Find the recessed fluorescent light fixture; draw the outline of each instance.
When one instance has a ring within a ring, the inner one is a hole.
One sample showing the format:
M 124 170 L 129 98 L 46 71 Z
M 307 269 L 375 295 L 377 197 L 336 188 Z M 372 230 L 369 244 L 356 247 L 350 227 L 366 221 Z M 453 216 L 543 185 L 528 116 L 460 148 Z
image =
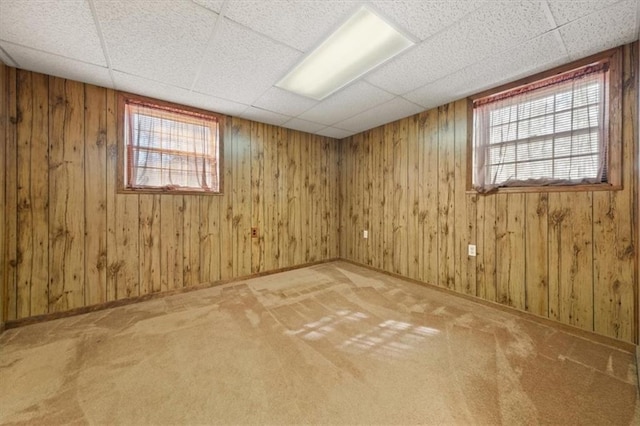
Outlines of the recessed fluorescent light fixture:
M 319 46 L 301 61 L 298 65 L 276 84 L 277 87 L 317 100 L 321 100 L 393 57 L 412 46 L 414 42 L 399 32 L 388 23 L 367 8 L 362 7 Z

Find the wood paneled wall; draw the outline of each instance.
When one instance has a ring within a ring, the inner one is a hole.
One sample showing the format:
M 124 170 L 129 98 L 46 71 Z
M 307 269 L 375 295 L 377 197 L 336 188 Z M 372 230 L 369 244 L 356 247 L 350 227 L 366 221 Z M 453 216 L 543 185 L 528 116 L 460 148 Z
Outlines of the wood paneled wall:
M 5 319 L 11 320 L 55 312 L 258 273 L 337 257 L 339 220 L 337 207 L 339 194 L 338 141 L 235 118 L 228 118 L 225 124 L 223 196 L 195 195 L 119 194 L 116 187 L 117 176 L 116 91 L 3 66 L 0 77 L 7 91 L 2 97 L 2 117 L 8 116 L 8 125 L 1 129 L 6 141 L 0 148 L 3 172 L 0 199 L 4 202 L 0 218 L 3 235 L 2 284 L 6 289 Z M 259 227 L 259 238 L 251 238 L 251 227 Z
M 624 47 L 623 136 L 623 191 L 477 194 L 466 192 L 467 143 L 470 137 L 469 103 L 461 100 L 342 140 L 341 169 L 341 256 L 380 269 L 512 307 L 615 338 L 637 343 L 637 305 L 638 277 L 635 269 L 638 190 L 634 169 L 637 162 L 638 120 L 637 44 Z M 467 244 L 477 244 L 477 257 L 467 257 Z M 369 230 L 369 239 L 363 239 L 363 230 Z

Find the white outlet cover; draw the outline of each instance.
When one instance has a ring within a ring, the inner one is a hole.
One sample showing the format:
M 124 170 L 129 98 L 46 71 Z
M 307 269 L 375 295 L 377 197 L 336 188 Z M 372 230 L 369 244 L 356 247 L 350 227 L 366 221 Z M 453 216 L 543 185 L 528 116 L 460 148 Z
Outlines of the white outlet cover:
M 368 230 L 364 230 L 363 233 L 363 238 L 367 239 L 368 237 Z
M 471 256 L 476 256 L 476 245 L 474 245 L 470 244 L 469 246 L 468 244 L 468 255 Z

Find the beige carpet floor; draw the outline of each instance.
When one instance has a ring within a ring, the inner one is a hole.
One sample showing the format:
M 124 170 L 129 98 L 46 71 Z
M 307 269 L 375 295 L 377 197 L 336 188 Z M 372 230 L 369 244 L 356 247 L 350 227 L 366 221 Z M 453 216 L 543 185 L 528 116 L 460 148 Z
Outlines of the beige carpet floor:
M 401 424 L 585 424 L 640 424 L 640 408 L 634 355 L 486 306 L 343 262 L 333 262 L 270 276 L 6 331 L 0 338 L 0 424 Z

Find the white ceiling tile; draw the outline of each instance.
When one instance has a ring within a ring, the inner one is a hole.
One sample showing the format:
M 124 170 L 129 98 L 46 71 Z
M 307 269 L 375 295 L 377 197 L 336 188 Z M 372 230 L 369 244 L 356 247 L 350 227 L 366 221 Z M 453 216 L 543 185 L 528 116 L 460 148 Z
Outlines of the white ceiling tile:
M 253 104 L 254 106 L 287 115 L 296 116 L 312 107 L 318 103 L 317 101 L 291 93 L 276 87 L 271 87 L 257 100 Z
M 106 66 L 106 62 L 89 5 L 85 0 L 45 1 L 0 0 L 0 39 L 35 49 L 102 66 Z
M 206 60 L 200 76 L 194 86 L 194 90 L 227 99 L 233 99 L 241 103 L 251 104 L 282 77 L 296 62 L 300 58 L 301 54 L 295 50 L 249 30 L 235 23 L 225 19 L 219 31 L 214 44 L 205 54 Z
M 423 1 L 407 0 L 401 1 L 375 0 L 371 3 L 380 11 L 384 17 L 388 17 L 389 21 L 410 34 L 422 40 L 442 30 L 461 19 L 481 5 L 480 2 L 463 0 L 435 1 Z
M 299 118 L 328 125 L 331 125 L 392 99 L 394 95 L 371 85 L 363 81 L 359 81 L 335 93 L 314 107 L 299 115 Z
M 278 126 L 282 126 L 286 122 L 292 117 L 254 107 L 249 107 L 239 116 L 246 119 L 263 123 L 270 124 Z
M 113 84 L 109 72 L 108 68 L 95 65 L 70 59 L 60 56 L 46 53 L 10 43 L 2 42 L 0 44 L 5 51 L 16 61 L 20 68 L 63 78 L 80 81 L 104 87 L 112 88 Z
M 221 13 L 220 12 L 224 3 L 224 0 L 191 0 L 195 3 L 204 7 L 217 13 Z
M 420 88 L 405 95 L 404 97 L 426 108 L 431 108 L 513 81 L 554 67 L 569 62 L 569 59 L 560 43 L 557 30 L 538 37 L 514 48 L 507 52 L 490 56 L 477 63 Z
M 202 54 L 216 22 L 217 14 L 199 6 L 189 0 L 151 1 L 108 0 L 93 0 L 102 29 L 113 69 L 155 80 L 179 87 L 190 88 L 195 78 L 201 62 Z
M 229 1 L 225 14 L 228 18 L 282 43 L 286 44 L 300 51 L 305 52 L 318 45 L 335 29 L 346 20 L 361 2 L 357 1 L 299 1 L 289 0 L 269 1 L 259 0 L 255 1 L 241 0 Z
M 425 41 L 366 77 L 367 81 L 390 92 L 397 94 L 404 94 L 474 63 L 491 54 L 503 51 L 550 30 L 551 26 L 539 2 L 530 2 L 489 2 L 462 20 Z
M 316 134 L 337 139 L 342 139 L 355 134 L 355 132 L 331 127 L 327 127 L 323 129 L 316 132 Z
M 623 44 L 631 42 L 637 39 L 637 0 L 627 0 L 572 22 L 560 28 L 560 32 L 569 53 L 572 59 L 577 59 Z
M 415 114 L 423 110 L 423 108 L 402 98 L 398 97 L 388 102 L 377 106 L 343 121 L 336 123 L 333 127 L 359 132 L 390 122 Z
M 115 71 L 114 78 L 117 89 L 124 91 L 171 102 L 203 109 L 210 111 L 228 115 L 238 116 L 248 108 L 248 106 L 231 101 L 210 96 L 180 88 L 149 80 L 139 77 Z
M 284 127 L 301 131 L 309 133 L 314 133 L 326 127 L 325 125 L 299 119 L 300 118 L 293 118 L 283 124 Z
M 9 62 L 11 57 L 23 68 L 109 87 L 114 83 L 117 88 L 186 105 L 339 138 L 445 103 L 610 47 L 638 39 L 640 0 L 321 0 L 0 0 L 0 47 L 6 48 L 0 59 Z M 367 4 L 406 33 L 424 41 L 376 70 L 319 103 L 272 87 L 313 47 L 318 45 L 362 4 Z M 107 52 L 103 52 L 96 24 L 100 26 Z M 111 75 L 106 68 L 107 59 L 113 68 Z M 230 18 L 221 20 L 219 12 Z
M 240 116 L 243 112 L 249 108 L 249 106 L 233 101 L 212 96 L 196 92 L 191 92 L 183 91 L 179 99 L 184 99 L 184 101 L 179 101 L 199 108 L 228 115 L 236 116 Z
M 621 0 L 574 0 L 570 1 L 564 0 L 547 0 L 551 12 L 558 26 L 561 26 L 571 21 L 573 21 L 589 14 L 619 2 Z

